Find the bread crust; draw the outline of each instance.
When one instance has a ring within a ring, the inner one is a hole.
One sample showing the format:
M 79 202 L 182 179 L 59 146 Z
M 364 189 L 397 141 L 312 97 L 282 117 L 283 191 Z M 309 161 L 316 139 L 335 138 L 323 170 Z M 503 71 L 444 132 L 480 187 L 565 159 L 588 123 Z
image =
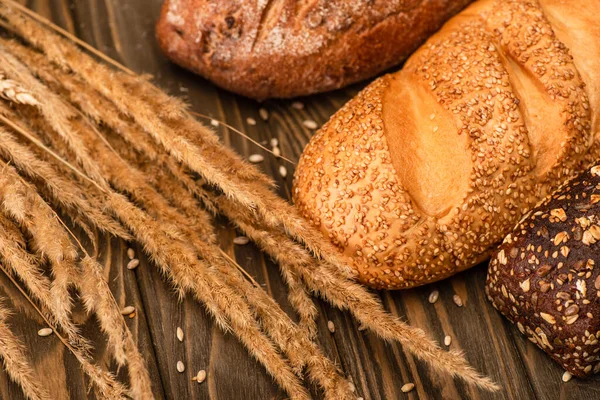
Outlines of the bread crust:
M 600 289 L 600 229 L 598 217 L 600 213 L 600 166 L 596 166 L 569 182 L 526 215 L 505 239 L 490 261 L 486 286 L 486 292 L 493 305 L 512 322 L 516 324 L 519 330 L 573 375 L 581 377 L 600 372 Z
M 165 0 L 156 29 L 159 46 L 172 61 L 205 77 L 227 90 L 256 99 L 297 97 L 336 89 L 373 76 L 401 62 L 450 17 L 473 0 L 361 0 L 357 1 L 335 0 L 275 0 L 265 1 L 231 0 Z
M 595 44 L 586 43 L 585 55 L 593 60 L 600 60 L 599 3 L 580 2 L 575 5 L 598 8 L 580 15 L 569 12 L 573 2 L 510 0 L 482 0 L 475 3 L 452 19 L 408 60 L 401 71 L 378 79 L 332 117 L 312 139 L 301 158 L 295 177 L 294 200 L 301 212 L 339 248 L 353 266 L 360 281 L 375 288 L 395 289 L 412 287 L 440 280 L 482 262 L 527 210 L 569 177 L 591 165 L 599 154 L 598 138 L 591 132 L 600 108 L 596 95 L 591 103 L 586 92 L 599 89 L 598 72 L 590 69 L 594 63 L 575 62 L 571 54 L 582 54 L 582 49 L 568 49 L 555 33 L 553 27 L 574 25 L 589 32 Z M 552 21 L 547 18 L 547 8 L 552 10 Z M 560 29 L 562 36 L 573 30 Z

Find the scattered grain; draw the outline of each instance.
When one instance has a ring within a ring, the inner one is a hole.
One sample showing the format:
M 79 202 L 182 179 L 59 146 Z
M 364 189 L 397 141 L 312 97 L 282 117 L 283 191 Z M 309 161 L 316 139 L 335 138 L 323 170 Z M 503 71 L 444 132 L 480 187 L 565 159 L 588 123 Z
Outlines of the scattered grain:
M 411 392 L 414 388 L 415 387 L 414 383 L 406 383 L 401 387 L 401 391 L 404 393 L 406 393 Z
M 195 381 L 200 384 L 204 382 L 206 378 L 207 374 L 205 370 L 200 370 L 194 378 Z
M 571 380 L 572 376 L 573 375 L 569 372 L 567 371 L 566 370 L 562 376 L 562 380 L 563 382 L 567 382 Z
M 178 361 L 177 364 L 177 371 L 181 373 L 183 373 L 185 370 L 185 366 L 183 362 L 182 361 Z
M 139 259 L 134 259 L 136 258 L 132 259 L 128 262 L 127 267 L 128 270 L 132 270 L 136 269 L 139 265 L 140 263 Z
M 261 107 L 260 109 L 259 107 L 259 114 L 262 120 L 267 121 L 269 118 L 269 113 L 267 109 Z
M 329 330 L 331 333 L 335 333 L 335 326 L 333 322 L 334 321 L 329 320 L 327 323 L 327 326 Z
M 276 157 L 280 157 L 281 155 L 281 151 L 279 147 L 273 147 L 272 152 L 272 154 Z
M 43 328 L 38 331 L 38 336 L 42 337 L 46 337 L 52 335 L 54 331 L 53 330 L 52 328 Z
M 456 293 L 453 297 L 453 300 L 455 304 L 459 307 L 461 307 L 463 306 L 463 302 L 461 297 L 457 294 Z
M 176 333 L 177 339 L 181 342 L 183 342 L 184 338 L 184 333 L 181 327 L 177 327 Z
M 429 303 L 434 304 L 439 298 L 439 291 L 437 290 L 435 290 L 431 292 L 428 299 Z
M 304 109 L 304 105 L 303 103 L 299 101 L 296 101 L 292 103 L 292 108 L 297 109 L 295 110 L 300 110 Z
M 135 252 L 133 248 L 128 248 L 127 251 L 127 255 L 130 260 L 134 259 L 135 257 Z
M 277 147 L 279 143 L 277 138 L 271 138 L 270 141 L 270 145 L 272 148 Z
M 214 119 L 210 119 L 212 120 L 210 122 L 212 126 L 217 127 L 220 125 L 220 122 Z
M 315 130 L 318 128 L 318 124 L 313 120 L 305 120 L 304 119 L 303 124 L 306 128 L 313 130 Z
M 263 161 L 264 159 L 264 157 L 260 154 L 253 154 L 249 156 L 248 159 L 251 163 L 259 163 Z
M 237 245 L 245 245 L 249 243 L 249 238 L 244 236 L 239 236 L 233 239 L 233 243 Z
M 287 168 L 284 166 L 280 166 L 279 169 L 279 173 L 281 177 L 285 178 L 287 175 Z
M 129 315 L 135 312 L 135 307 L 131 306 L 127 306 L 121 310 L 121 314 L 124 315 Z
M 446 335 L 444 339 L 444 345 L 446 346 L 450 346 L 452 342 L 452 340 L 451 336 L 447 335 Z

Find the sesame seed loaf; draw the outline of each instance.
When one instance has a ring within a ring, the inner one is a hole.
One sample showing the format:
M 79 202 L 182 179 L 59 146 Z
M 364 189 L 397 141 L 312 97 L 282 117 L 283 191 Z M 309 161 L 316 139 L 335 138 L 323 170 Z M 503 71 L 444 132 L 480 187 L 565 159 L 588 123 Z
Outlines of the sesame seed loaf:
M 373 76 L 401 62 L 450 17 L 459 11 L 472 0 L 266 0 L 165 0 L 156 31 L 160 46 L 169 58 L 178 64 L 199 74 L 228 90 L 256 99 L 294 97 L 332 90 Z
M 406 288 L 437 281 L 482 262 L 527 211 L 565 180 L 593 163 L 600 154 L 599 137 L 593 133 L 600 131 L 600 2 L 548 0 L 482 0 L 476 2 L 453 18 L 409 58 L 401 71 L 379 78 L 344 106 L 314 136 L 304 151 L 296 171 L 293 195 L 298 209 L 341 250 L 355 270 L 360 281 L 375 288 Z
M 600 289 L 600 174 L 600 166 L 596 166 L 569 182 L 526 215 L 504 241 L 490 261 L 486 288 L 486 292 L 493 305 L 512 322 L 516 324 L 520 331 L 547 353 L 565 369 L 576 376 L 584 376 L 600 371 Z

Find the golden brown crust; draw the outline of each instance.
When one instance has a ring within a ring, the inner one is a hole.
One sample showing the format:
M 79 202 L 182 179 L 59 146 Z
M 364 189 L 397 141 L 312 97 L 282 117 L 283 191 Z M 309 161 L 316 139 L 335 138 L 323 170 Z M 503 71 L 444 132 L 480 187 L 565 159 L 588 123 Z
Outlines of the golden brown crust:
M 490 261 L 486 286 L 486 292 L 493 305 L 512 322 L 516 324 L 520 331 L 546 352 L 566 370 L 580 377 L 600 372 L 600 347 L 597 342 L 600 337 L 600 229 L 598 218 L 600 214 L 600 166 L 587 171 L 568 183 L 525 216 L 503 242 Z
M 580 74 L 567 48 L 557 37 L 538 2 L 521 0 L 484 0 L 476 3 L 451 20 L 408 60 L 402 72 L 380 78 L 333 116 L 306 148 L 296 172 L 294 199 L 301 212 L 327 235 L 351 261 L 361 281 L 376 288 L 405 288 L 436 281 L 473 266 L 487 258 L 493 246 L 503 238 L 526 211 L 564 179 L 588 166 L 598 154 L 598 144 L 591 131 L 592 118 L 596 118 L 600 104 L 588 102 L 583 77 L 595 79 L 595 73 Z M 600 45 L 588 49 L 588 56 L 600 59 Z M 544 0 L 559 9 L 568 3 Z
M 228 90 L 253 98 L 294 97 L 336 89 L 367 78 L 398 64 L 450 17 L 473 0 L 361 0 L 357 1 L 335 0 L 275 0 L 265 1 L 231 0 L 165 0 L 157 27 L 157 38 L 162 49 L 173 61 L 196 72 Z

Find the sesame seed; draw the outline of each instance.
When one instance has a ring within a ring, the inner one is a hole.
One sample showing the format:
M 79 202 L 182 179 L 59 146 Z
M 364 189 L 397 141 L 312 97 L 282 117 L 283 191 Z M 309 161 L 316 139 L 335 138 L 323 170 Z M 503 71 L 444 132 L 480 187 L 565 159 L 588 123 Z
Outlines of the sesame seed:
M 37 332 L 38 336 L 42 337 L 46 337 L 52 335 L 54 331 L 53 330 L 52 328 L 42 328 Z
M 260 154 L 253 154 L 249 156 L 248 159 L 251 163 L 259 163 L 263 161 L 264 159 L 264 157 Z
M 569 382 L 571 380 L 572 376 L 573 375 L 569 372 L 567 371 L 566 370 L 562 376 L 562 381 L 565 382 Z
M 401 391 L 404 393 L 406 393 L 411 392 L 414 388 L 415 387 L 414 383 L 406 383 L 401 387 Z
M 129 261 L 126 267 L 129 270 L 133 270 L 137 268 L 138 267 L 140 263 L 139 259 L 135 259 L 135 258 Z
M 177 370 L 179 373 L 183 373 L 185 370 L 185 366 L 183 362 L 182 361 L 178 361 L 176 365 Z
M 435 290 L 431 292 L 428 299 L 429 303 L 433 304 L 438 300 L 439 296 L 439 291 L 437 290 Z
M 304 119 L 303 124 L 306 128 L 313 130 L 315 130 L 318 128 L 318 124 L 315 121 L 311 120 L 305 120 Z
M 335 333 L 335 323 L 334 325 L 333 321 L 329 320 L 327 323 L 328 331 L 329 329 L 330 333 Z
M 184 338 L 184 333 L 181 327 L 177 327 L 176 333 L 177 339 L 181 342 L 183 342 Z
M 131 306 L 127 306 L 121 310 L 121 314 L 124 315 L 129 315 L 135 312 L 135 307 Z
M 237 245 L 245 245 L 249 243 L 249 238 L 244 236 L 239 236 L 233 239 L 233 243 Z
M 256 120 L 254 118 L 248 117 L 246 120 L 247 124 L 252 126 L 256 125 Z

